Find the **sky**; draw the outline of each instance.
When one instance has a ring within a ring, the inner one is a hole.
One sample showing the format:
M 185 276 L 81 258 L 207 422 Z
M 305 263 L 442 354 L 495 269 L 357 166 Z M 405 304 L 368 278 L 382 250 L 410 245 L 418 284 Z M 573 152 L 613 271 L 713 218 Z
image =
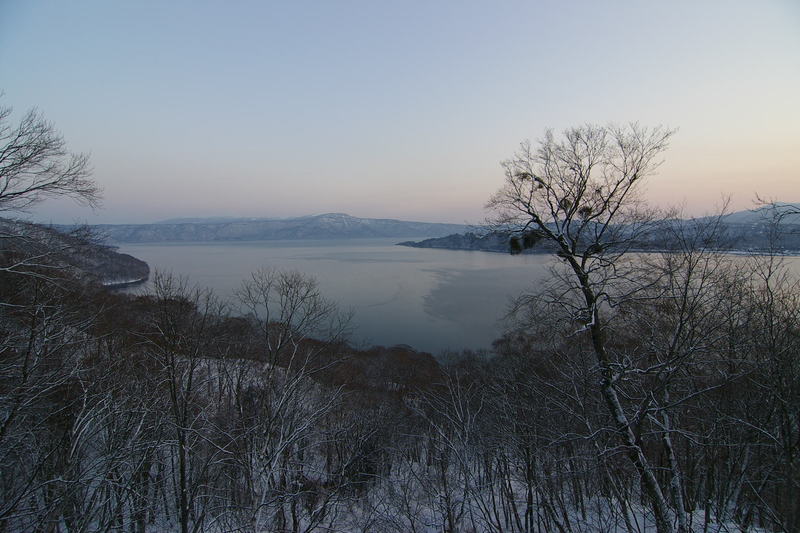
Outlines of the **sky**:
M 796 0 L 646 1 L 313 1 L 269 2 L 139 1 L 135 2 L 0 0 L 0 104 L 14 107 L 16 117 L 34 106 L 63 133 L 71 151 L 91 153 L 94 177 L 104 192 L 103 207 L 95 212 L 66 201 L 49 201 L 36 207 L 31 217 L 44 222 L 141 223 L 188 216 L 284 217 L 341 211 L 356 216 L 476 224 L 488 216 L 483 204 L 504 183 L 500 162 L 512 156 L 521 141 L 540 139 L 548 127 L 558 131 L 575 125 L 637 122 L 678 129 L 661 166 L 648 183 L 646 195 L 655 206 L 681 206 L 688 215 L 710 214 L 729 196 L 732 210 L 751 208 L 756 196 L 788 202 L 800 201 L 800 3 Z

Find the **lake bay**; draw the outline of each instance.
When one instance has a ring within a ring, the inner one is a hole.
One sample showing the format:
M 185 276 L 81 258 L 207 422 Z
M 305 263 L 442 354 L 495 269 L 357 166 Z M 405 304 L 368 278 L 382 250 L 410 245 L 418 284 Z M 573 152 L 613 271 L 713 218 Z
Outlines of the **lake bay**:
M 212 289 L 220 297 L 228 299 L 249 275 L 260 268 L 294 269 L 315 277 L 324 296 L 333 300 L 343 309 L 352 309 L 354 313 L 352 341 L 356 346 L 408 344 L 414 348 L 436 354 L 447 349 L 451 350 L 488 348 L 502 330 L 502 321 L 512 297 L 533 288 L 547 276 L 547 266 L 553 259 L 544 255 L 515 256 L 486 252 L 424 249 L 396 246 L 403 239 L 338 239 L 337 240 L 124 244 L 119 250 L 148 262 L 152 271 L 165 271 L 188 278 L 191 284 Z M 146 284 L 129 290 L 139 292 L 149 290 Z

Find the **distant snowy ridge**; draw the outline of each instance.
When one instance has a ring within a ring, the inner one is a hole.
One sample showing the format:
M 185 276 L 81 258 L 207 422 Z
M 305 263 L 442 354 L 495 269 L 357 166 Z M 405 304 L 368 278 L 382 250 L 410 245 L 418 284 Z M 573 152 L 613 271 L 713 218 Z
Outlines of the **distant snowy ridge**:
M 429 223 L 388 219 L 359 218 L 338 212 L 318 215 L 284 219 L 214 219 L 188 219 L 193 220 L 205 220 L 205 222 L 165 222 L 154 224 L 142 224 L 96 225 L 91 227 L 95 232 L 112 242 L 123 243 L 166 242 L 237 241 L 319 239 L 438 237 L 470 230 L 469 226 L 461 224 Z

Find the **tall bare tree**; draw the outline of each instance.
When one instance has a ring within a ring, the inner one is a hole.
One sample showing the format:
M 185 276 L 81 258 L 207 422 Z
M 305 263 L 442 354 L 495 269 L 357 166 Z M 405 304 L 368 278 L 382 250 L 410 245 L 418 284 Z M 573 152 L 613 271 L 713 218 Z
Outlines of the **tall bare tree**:
M 653 212 L 646 209 L 639 195 L 641 183 L 658 168 L 673 131 L 660 127 L 650 129 L 632 124 L 622 127 L 589 125 L 568 129 L 559 137 L 549 130 L 536 147 L 525 141 L 513 158 L 503 163 L 506 180 L 505 185 L 487 204 L 496 214 L 496 222 L 512 227 L 518 232 L 517 249 L 534 246 L 540 240 L 554 248 L 564 267 L 562 301 L 576 321 L 583 324 L 579 333 L 588 335 L 600 375 L 599 387 L 623 448 L 640 475 L 659 532 L 673 532 L 670 506 L 658 481 L 654 467 L 644 451 L 620 396 L 619 378 L 622 367 L 610 351 L 603 310 L 631 296 L 635 286 L 636 268 L 626 268 L 624 254 L 634 249 L 652 226 Z

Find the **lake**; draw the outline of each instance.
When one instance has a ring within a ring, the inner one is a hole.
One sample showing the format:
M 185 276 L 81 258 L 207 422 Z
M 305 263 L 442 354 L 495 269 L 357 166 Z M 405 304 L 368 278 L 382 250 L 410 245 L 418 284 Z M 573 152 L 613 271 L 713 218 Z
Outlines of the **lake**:
M 167 271 L 187 277 L 192 284 L 213 289 L 220 297 L 228 298 L 252 272 L 263 267 L 298 270 L 318 279 L 322 294 L 354 312 L 352 341 L 356 346 L 408 344 L 414 348 L 436 354 L 446 349 L 454 350 L 488 348 L 502 330 L 502 319 L 513 296 L 530 289 L 546 277 L 551 257 L 543 255 L 515 256 L 484 252 L 424 249 L 396 246 L 403 238 L 335 240 L 126 244 L 119 250 L 146 261 L 153 270 Z M 141 292 L 149 289 L 145 285 L 131 290 Z
M 513 297 L 537 287 L 548 277 L 548 267 L 554 260 L 550 255 L 516 255 L 471 251 L 426 249 L 395 246 L 403 238 L 338 240 L 125 244 L 119 250 L 148 262 L 152 270 L 168 271 L 188 278 L 190 283 L 211 289 L 223 299 L 228 299 L 251 273 L 263 267 L 297 270 L 317 278 L 323 294 L 344 309 L 352 309 L 354 313 L 352 342 L 356 346 L 409 344 L 413 348 L 437 354 L 446 349 L 452 350 L 489 348 L 503 330 L 502 320 Z M 800 257 L 786 257 L 793 271 L 800 274 Z M 148 291 L 148 284 L 127 290 L 134 292 Z

